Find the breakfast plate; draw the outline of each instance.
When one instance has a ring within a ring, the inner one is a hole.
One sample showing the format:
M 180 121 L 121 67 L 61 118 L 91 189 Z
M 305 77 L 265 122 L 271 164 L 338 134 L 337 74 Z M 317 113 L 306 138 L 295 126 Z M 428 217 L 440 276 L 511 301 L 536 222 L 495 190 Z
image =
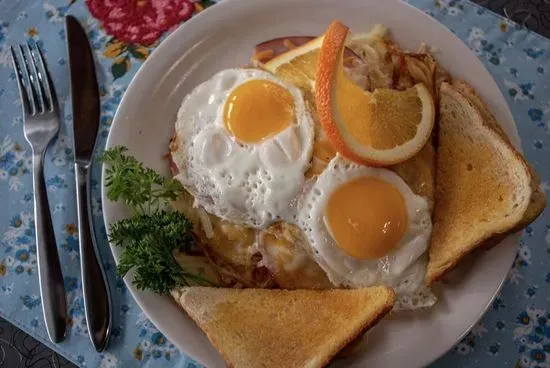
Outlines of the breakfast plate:
M 116 114 L 107 143 L 107 148 L 121 145 L 127 147 L 129 154 L 160 173 L 169 175 L 168 165 L 165 159 L 177 112 L 183 99 L 194 87 L 210 78 L 218 71 L 247 64 L 254 45 L 269 39 L 291 35 L 320 35 L 334 18 L 338 18 L 358 32 L 365 32 L 377 24 L 383 24 L 389 28 L 394 39 L 405 49 L 415 50 L 422 41 L 438 50 L 436 56 L 441 64 L 455 76 L 469 82 L 485 100 L 514 144 L 519 148 L 519 138 L 512 116 L 504 98 L 490 74 L 472 52 L 455 36 L 436 21 L 415 8 L 397 0 L 379 1 L 351 0 L 340 2 L 325 0 L 255 0 L 226 0 L 191 19 L 169 36 L 148 59 L 136 75 L 124 96 Z M 464 263 L 447 278 L 447 282 L 436 286 L 435 291 L 440 301 L 429 310 L 394 313 L 377 325 L 362 342 L 355 354 L 336 360 L 333 364 L 342 366 L 401 367 L 405 361 L 411 367 L 428 365 L 459 341 L 481 317 L 501 287 L 514 260 L 519 235 L 515 234 L 504 239 L 500 245 Z M 226 365 L 201 331 L 169 297 L 138 290 L 132 284 L 131 271 L 126 278 L 127 285 L 135 300 L 155 325 L 182 351 L 208 367 L 221 367 Z M 109 225 L 129 215 L 123 204 L 108 201 L 103 181 L 102 201 L 105 223 Z M 111 247 L 116 260 L 120 258 L 121 248 Z

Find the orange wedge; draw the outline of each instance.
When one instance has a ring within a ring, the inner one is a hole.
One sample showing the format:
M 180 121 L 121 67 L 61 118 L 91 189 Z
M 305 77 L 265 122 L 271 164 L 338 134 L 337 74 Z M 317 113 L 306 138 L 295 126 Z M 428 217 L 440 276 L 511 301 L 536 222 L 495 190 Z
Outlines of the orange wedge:
M 265 70 L 269 71 L 285 81 L 294 85 L 301 89 L 304 94 L 306 99 L 313 104 L 315 103 L 314 88 L 320 49 L 323 43 L 324 35 L 313 39 L 297 47 L 291 48 L 290 50 L 276 56 L 263 64 L 262 66 Z M 344 65 L 351 66 L 355 60 L 361 60 L 359 56 L 349 49 L 345 49 L 344 54 Z M 269 40 L 268 42 L 276 42 L 279 40 Z M 269 51 L 262 48 L 262 52 Z M 304 39 L 304 36 L 299 39 Z
M 430 136 L 433 128 L 435 115 L 433 98 L 427 88 L 422 84 L 418 84 L 404 91 L 385 89 L 376 89 L 373 93 L 365 91 L 345 76 L 343 66 L 343 54 L 349 31 L 348 27 L 335 20 L 329 27 L 325 33 L 319 55 L 315 83 L 315 101 L 318 115 L 326 135 L 336 150 L 346 157 L 361 164 L 379 166 L 393 165 L 404 161 L 413 156 L 422 149 Z
M 275 57 L 263 65 L 263 68 L 278 76 L 285 81 L 292 84 L 301 89 L 306 100 L 313 104 L 315 103 L 314 88 L 314 84 L 317 66 L 318 56 L 323 40 L 323 35 L 310 41 L 299 47 L 293 49 Z

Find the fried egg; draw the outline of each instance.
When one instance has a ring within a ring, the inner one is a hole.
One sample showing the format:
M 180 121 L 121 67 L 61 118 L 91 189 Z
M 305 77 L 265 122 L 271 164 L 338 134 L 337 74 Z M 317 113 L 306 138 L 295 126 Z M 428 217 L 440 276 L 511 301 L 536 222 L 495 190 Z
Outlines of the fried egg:
M 179 172 L 177 178 L 195 199 L 195 205 L 203 207 L 206 211 L 219 217 L 241 225 L 257 228 L 264 228 L 272 222 L 291 217 L 291 203 L 298 195 L 304 182 L 304 174 L 310 165 L 314 136 L 313 121 L 299 89 L 282 81 L 268 72 L 254 69 L 230 69 L 221 71 L 189 93 L 179 109 L 175 126 L 177 138 L 177 150 L 171 154 Z
M 349 287 L 365 287 L 375 285 L 387 285 L 393 287 L 398 295 L 398 306 L 407 309 L 431 306 L 435 301 L 435 297 L 423 283 L 427 261 L 426 254 L 432 229 L 431 218 L 427 200 L 415 194 L 403 180 L 391 170 L 358 165 L 337 155 L 329 164 L 310 189 L 299 201 L 296 221 L 306 235 L 316 261 L 326 273 L 331 282 L 338 286 Z

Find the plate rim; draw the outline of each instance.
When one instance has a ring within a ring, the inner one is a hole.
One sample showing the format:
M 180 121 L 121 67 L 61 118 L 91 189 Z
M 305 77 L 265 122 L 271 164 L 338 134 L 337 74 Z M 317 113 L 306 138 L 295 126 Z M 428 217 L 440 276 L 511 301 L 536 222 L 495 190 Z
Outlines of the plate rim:
M 168 49 L 173 40 L 180 38 L 185 39 L 184 30 L 188 29 L 201 22 L 203 18 L 210 17 L 209 13 L 213 11 L 220 13 L 232 8 L 237 12 L 242 11 L 239 6 L 245 7 L 251 4 L 244 0 L 224 0 L 195 15 L 172 31 L 155 49 L 140 67 L 132 78 L 124 92 L 115 112 L 104 149 L 112 147 L 114 138 L 113 129 L 120 119 L 121 106 L 128 104 L 129 96 L 128 92 L 134 89 L 155 59 L 155 55 L 160 54 L 164 49 Z M 508 278 L 509 273 L 514 263 L 515 257 L 510 257 L 506 275 L 501 279 L 495 291 L 478 315 L 461 334 L 456 340 L 446 346 L 444 351 L 433 355 L 433 359 L 424 362 L 421 366 L 426 366 L 438 360 L 446 354 L 470 332 L 477 323 L 481 320 L 500 293 Z M 160 329 L 150 314 L 145 303 L 139 295 L 140 291 L 135 288 L 131 281 L 133 273 L 131 271 L 123 279 L 132 297 L 141 310 L 154 325 L 173 342 L 182 353 L 204 365 L 206 364 L 199 358 L 188 353 L 184 346 L 181 346 L 171 338 L 172 334 Z M 511 131 L 507 133 L 514 146 L 522 153 L 521 141 L 514 117 L 504 95 L 494 79 L 491 73 L 478 57 L 474 54 L 478 62 L 490 76 L 494 87 L 500 97 L 505 103 L 500 107 L 513 124 Z M 406 7 L 420 15 L 428 22 L 434 22 L 457 41 L 464 45 L 472 53 L 471 49 L 453 32 L 441 22 L 405 1 L 399 0 L 389 0 Z M 107 197 L 105 183 L 105 175 L 106 165 L 101 163 L 101 191 L 102 217 L 108 237 L 109 232 L 106 208 L 106 202 L 110 202 Z M 520 241 L 521 231 L 506 236 L 497 246 L 505 242 L 510 241 L 516 244 L 516 251 Z M 118 258 L 115 254 L 114 245 L 109 242 L 109 247 L 116 264 L 118 264 Z M 270 2 L 269 0 L 256 0 L 254 5 L 259 7 L 261 3 Z M 299 0 L 303 2 L 313 2 L 316 0 Z M 167 296 L 157 296 L 164 298 L 171 298 Z M 364 6 L 369 6 L 367 1 Z

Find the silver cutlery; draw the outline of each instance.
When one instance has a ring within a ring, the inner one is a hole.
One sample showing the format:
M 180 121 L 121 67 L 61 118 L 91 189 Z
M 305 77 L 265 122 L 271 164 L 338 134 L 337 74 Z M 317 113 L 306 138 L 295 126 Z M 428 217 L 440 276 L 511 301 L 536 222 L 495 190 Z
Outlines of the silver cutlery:
M 39 282 L 42 306 L 47 332 L 51 341 L 55 343 L 62 341 L 66 333 L 67 313 L 66 297 L 61 269 L 45 184 L 43 164 L 45 152 L 48 146 L 58 133 L 60 125 L 59 112 L 55 90 L 38 46 L 30 44 L 18 46 L 18 52 L 11 46 L 11 52 L 14 70 L 16 72 L 24 119 L 24 135 L 32 150 L 32 168 L 34 199 L 34 215 Z
M 71 16 L 66 16 L 65 21 L 70 72 L 73 118 L 75 164 L 76 190 L 78 217 L 80 258 L 85 314 L 89 334 L 92 342 L 97 351 L 101 351 L 106 347 L 110 335 L 112 319 L 111 312 L 111 302 L 105 275 L 101 265 L 91 218 L 90 185 L 90 171 L 95 142 L 99 126 L 100 114 L 100 99 L 94 64 L 94 60 L 85 31 L 77 20 Z

